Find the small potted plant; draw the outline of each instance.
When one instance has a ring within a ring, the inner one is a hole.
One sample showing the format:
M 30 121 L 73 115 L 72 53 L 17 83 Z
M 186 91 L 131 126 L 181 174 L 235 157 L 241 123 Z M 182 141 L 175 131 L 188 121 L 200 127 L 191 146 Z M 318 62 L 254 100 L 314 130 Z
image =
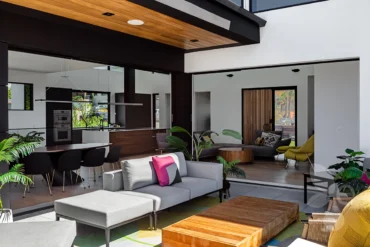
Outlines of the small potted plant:
M 353 197 L 357 195 L 363 191 L 369 188 L 368 179 L 368 171 L 363 169 L 363 157 L 360 156 L 364 154 L 362 151 L 355 151 L 351 149 L 345 149 L 346 155 L 337 156 L 338 159 L 342 160 L 342 161 L 333 165 L 328 168 L 330 170 L 335 170 L 330 174 L 332 174 L 340 192 L 344 193 L 351 197 Z
M 18 163 L 20 159 L 32 153 L 36 147 L 37 147 L 41 144 L 38 142 L 28 142 L 24 140 L 30 137 L 22 137 L 15 135 L 0 141 L 0 165 L 8 165 L 12 164 L 11 168 L 6 172 L 0 175 L 0 223 L 5 223 L 13 221 L 12 210 L 4 208 L 1 198 L 1 190 L 6 184 L 14 182 L 15 183 L 19 183 L 23 185 L 27 185 L 32 184 L 32 180 L 27 176 L 23 174 L 23 164 Z
M 230 197 L 230 191 L 229 191 L 231 186 L 229 181 L 227 180 L 227 176 L 232 176 L 238 178 L 245 178 L 246 176 L 244 170 L 236 166 L 241 161 L 237 160 L 229 162 L 228 162 L 222 157 L 221 156 L 217 156 L 217 160 L 223 165 L 223 189 L 224 197 Z
M 194 149 L 194 155 L 190 152 L 191 148 L 188 148 L 188 144 L 180 138 L 176 136 L 172 135 L 166 137 L 166 140 L 172 148 L 174 148 L 184 153 L 185 158 L 189 160 L 193 160 L 193 156 L 198 162 L 203 151 L 203 150 L 212 147 L 213 143 L 210 138 L 204 138 L 205 136 L 209 137 L 213 134 L 217 136 L 220 135 L 213 131 L 209 130 L 202 132 L 199 137 L 200 140 L 198 141 L 185 129 L 181 127 L 177 126 L 173 126 L 170 130 L 170 134 L 177 133 L 185 133 L 192 141 Z M 242 140 L 242 137 L 240 133 L 234 130 L 224 129 L 222 132 L 223 135 L 232 137 L 238 140 Z

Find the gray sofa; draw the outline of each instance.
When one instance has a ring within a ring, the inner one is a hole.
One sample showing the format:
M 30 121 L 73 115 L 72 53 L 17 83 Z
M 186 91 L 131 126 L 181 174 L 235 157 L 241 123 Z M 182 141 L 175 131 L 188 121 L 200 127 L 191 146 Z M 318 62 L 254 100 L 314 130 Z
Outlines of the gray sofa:
M 289 146 L 291 139 L 283 139 L 285 140 L 280 139 L 274 146 L 274 147 L 265 146 L 251 145 L 242 144 L 220 143 L 214 143 L 211 148 L 203 149 L 200 158 L 205 158 L 214 157 L 218 155 L 218 152 L 219 148 L 230 147 L 244 147 L 249 148 L 253 150 L 254 157 L 273 158 L 277 153 L 276 149 L 281 146 Z M 257 130 L 255 134 L 255 138 L 260 137 L 261 137 L 263 131 L 261 130 Z M 270 131 L 270 133 L 274 133 L 281 136 L 282 135 L 282 131 Z M 195 134 L 199 132 L 194 132 Z
M 222 201 L 221 190 L 223 186 L 223 169 L 222 164 L 214 163 L 186 161 L 182 152 L 159 155 L 159 157 L 172 156 L 179 169 L 180 174 L 182 178 L 182 182 L 169 186 L 163 187 L 159 186 L 157 177 L 155 173 L 154 169 L 150 163 L 152 156 L 139 159 L 126 160 L 121 162 L 122 170 L 107 172 L 103 173 L 103 189 L 127 195 L 133 195 L 151 199 L 155 202 L 155 210 L 159 211 L 207 194 L 219 191 L 220 199 Z

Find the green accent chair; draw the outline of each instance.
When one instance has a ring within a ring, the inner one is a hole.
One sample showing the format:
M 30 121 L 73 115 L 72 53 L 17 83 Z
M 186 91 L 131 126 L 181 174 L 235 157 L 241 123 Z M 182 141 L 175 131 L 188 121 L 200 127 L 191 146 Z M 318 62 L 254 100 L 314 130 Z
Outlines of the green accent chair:
M 285 153 L 285 159 L 289 159 L 297 161 L 296 162 L 295 166 L 296 166 L 298 162 L 304 162 L 308 160 L 313 169 L 314 169 L 313 163 L 311 161 L 310 157 L 313 155 L 314 151 L 314 135 L 312 135 L 307 141 L 305 144 L 299 147 L 293 148 L 288 149 Z M 287 169 L 289 164 L 287 161 L 286 169 Z

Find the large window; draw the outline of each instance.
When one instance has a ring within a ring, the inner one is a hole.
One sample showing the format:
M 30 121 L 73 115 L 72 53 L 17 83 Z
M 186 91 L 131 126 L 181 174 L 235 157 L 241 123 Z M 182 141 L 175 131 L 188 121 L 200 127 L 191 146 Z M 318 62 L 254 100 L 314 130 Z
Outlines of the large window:
M 296 132 L 296 88 L 290 89 L 274 89 L 274 107 L 275 131 L 282 131 L 283 135 L 283 138 L 291 138 L 292 140 L 291 146 L 295 146 Z
M 252 12 L 257 12 L 282 8 L 286 7 L 290 7 L 292 6 L 305 4 L 317 2 L 321 1 L 325 1 L 323 0 L 250 0 L 250 8 Z
M 73 128 L 92 127 L 98 127 L 102 125 L 107 127 L 109 124 L 110 109 L 109 108 L 110 97 L 110 93 L 104 92 L 99 92 L 73 91 L 72 96 L 73 103 L 72 110 L 72 116 Z
M 28 111 L 33 110 L 33 86 L 32 84 L 22 83 L 18 83 L 10 82 L 12 83 L 8 83 L 8 109 L 11 110 L 21 110 Z
M 234 3 L 239 6 L 243 7 L 243 4 L 244 0 L 228 0 Z

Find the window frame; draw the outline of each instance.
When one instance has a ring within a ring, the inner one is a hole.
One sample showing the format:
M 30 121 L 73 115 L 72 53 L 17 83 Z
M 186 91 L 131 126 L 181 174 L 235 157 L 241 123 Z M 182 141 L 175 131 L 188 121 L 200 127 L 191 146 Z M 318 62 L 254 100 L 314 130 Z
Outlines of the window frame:
M 26 109 L 26 102 L 27 98 L 26 96 L 26 92 L 24 92 L 24 109 L 9 109 L 8 107 L 8 111 L 34 111 L 34 92 L 33 85 L 32 83 L 16 82 L 8 82 L 8 84 L 19 84 L 30 86 L 30 109 Z M 7 86 L 8 90 L 9 88 L 7 84 Z
M 111 111 L 110 102 L 111 104 L 111 92 L 105 91 L 99 91 L 87 90 L 83 90 L 81 91 L 85 93 L 95 93 L 108 94 L 108 124 L 110 123 Z M 72 129 L 76 129 L 76 130 L 80 129 L 84 129 L 87 127 L 73 127 L 73 112 L 72 113 L 71 111 L 72 117 Z M 77 90 L 74 89 L 73 88 L 71 97 L 73 97 L 73 93 L 75 92 L 79 93 L 81 90 Z M 87 128 L 97 128 L 100 126 L 90 127 L 90 126 Z M 73 111 L 73 104 L 72 106 L 72 111 Z
M 281 9 L 295 7 L 305 5 L 317 3 L 328 1 L 330 0 L 318 0 L 310 2 L 304 3 L 302 3 L 290 5 L 280 7 L 272 8 L 264 10 L 253 11 L 253 0 L 249 0 L 249 11 L 252 13 L 258 13 Z

